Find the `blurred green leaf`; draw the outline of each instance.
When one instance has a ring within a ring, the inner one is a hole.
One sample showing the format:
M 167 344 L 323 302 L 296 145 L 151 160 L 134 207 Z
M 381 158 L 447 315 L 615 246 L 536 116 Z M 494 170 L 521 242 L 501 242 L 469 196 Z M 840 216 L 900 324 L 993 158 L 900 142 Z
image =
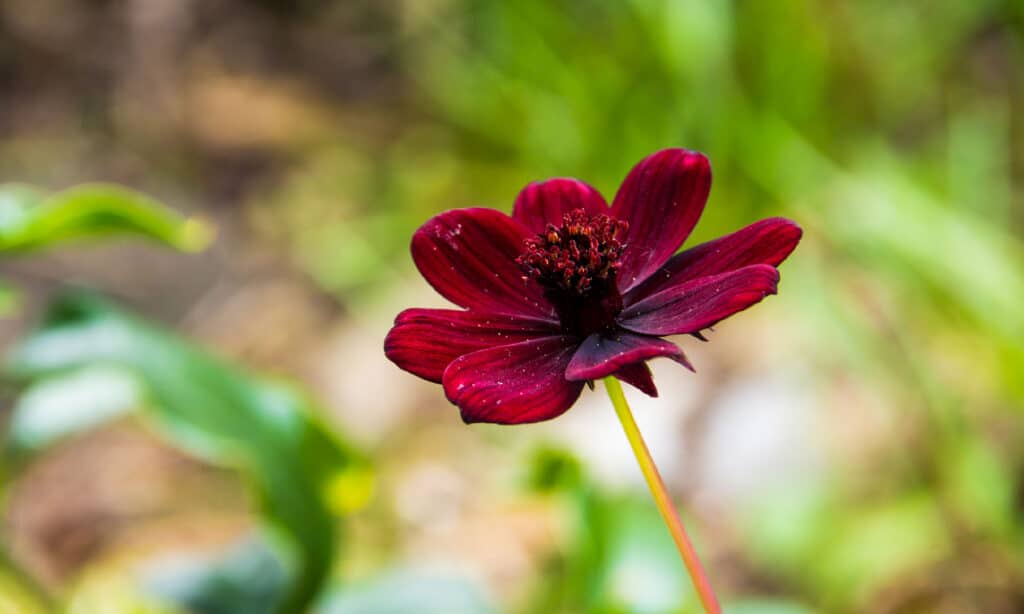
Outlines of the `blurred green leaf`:
M 338 589 L 328 596 L 315 611 L 319 614 L 495 614 L 499 611 L 485 596 L 479 587 L 463 577 L 411 571 L 392 572 L 365 585 L 356 585 Z
M 315 418 L 313 405 L 293 390 L 249 375 L 231 367 L 170 334 L 126 314 L 93 297 L 77 294 L 56 303 L 43 327 L 13 350 L 8 370 L 17 377 L 33 380 L 60 375 L 84 367 L 112 367 L 132 372 L 144 386 L 153 415 L 175 443 L 213 461 L 240 467 L 253 481 L 266 518 L 281 534 L 294 562 L 287 595 L 278 610 L 282 612 L 301 612 L 319 590 L 332 564 L 337 538 L 336 524 L 325 491 L 342 479 L 352 484 L 367 484 L 350 478 L 363 461 Z
M 141 193 L 119 186 L 107 184 L 86 184 L 48 195 L 34 187 L 18 184 L 0 184 L 0 252 L 23 252 L 78 238 L 106 236 L 116 234 L 131 234 L 145 237 L 185 251 L 196 251 L 205 247 L 213 237 L 211 228 L 195 218 L 183 218 L 155 200 Z
M 584 473 L 579 461 L 567 451 L 559 448 L 548 446 L 541 446 L 531 451 L 530 455 L 527 460 L 527 472 L 525 476 L 525 484 L 529 490 L 540 493 L 573 492 L 579 488 L 584 477 Z
M 839 516 L 825 484 L 809 482 L 767 493 L 744 514 L 745 527 L 743 543 L 750 551 L 752 557 L 776 574 L 799 578 L 808 561 L 813 559 L 816 554 L 816 548 L 828 535 Z
M 8 432 L 10 442 L 16 449 L 29 451 L 40 449 L 64 437 L 97 425 L 138 407 L 141 402 L 141 391 L 135 378 L 121 369 L 104 366 L 90 366 L 69 373 L 43 379 L 29 387 L 15 402 Z
M 262 539 L 246 541 L 215 560 L 196 560 L 190 557 L 177 557 L 156 562 L 144 575 L 143 583 L 150 593 L 168 601 L 178 604 L 192 614 L 270 614 L 287 581 L 286 571 L 278 558 Z
M 527 612 L 588 612 L 592 614 L 674 614 L 698 607 L 695 593 L 678 554 L 657 510 L 645 496 L 614 496 L 596 489 L 572 455 L 555 449 L 543 448 L 532 457 L 531 486 L 543 492 L 563 492 L 578 514 L 569 542 L 549 560 Z
M 949 556 L 951 543 L 944 517 L 936 502 L 926 493 L 905 495 L 901 498 L 868 508 L 851 509 L 834 524 L 832 535 L 828 537 L 815 558 L 817 565 L 805 571 L 817 579 L 829 599 L 841 603 L 857 603 L 892 580 L 914 572 Z
M 1018 240 L 1002 226 L 989 222 L 968 209 L 949 207 L 933 198 L 899 175 L 883 168 L 876 180 L 847 181 L 837 195 L 832 236 L 858 258 L 873 265 L 880 275 L 896 276 L 902 287 L 925 285 L 939 297 L 938 308 L 960 310 L 997 339 L 1017 347 L 1024 336 L 1024 313 L 1019 307 L 1024 298 L 1024 250 Z
M 992 446 L 982 439 L 965 437 L 957 446 L 950 446 L 943 457 L 948 493 L 957 511 L 965 519 L 970 529 L 991 536 L 1009 537 L 1014 527 L 1014 510 L 1015 488 L 1012 470 Z

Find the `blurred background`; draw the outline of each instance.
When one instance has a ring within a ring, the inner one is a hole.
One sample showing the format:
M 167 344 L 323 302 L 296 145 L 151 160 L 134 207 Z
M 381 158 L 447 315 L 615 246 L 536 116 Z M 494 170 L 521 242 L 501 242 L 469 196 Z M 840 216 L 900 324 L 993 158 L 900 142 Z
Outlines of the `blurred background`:
M 776 2 L 471 0 L 3 0 L 0 4 L 0 181 L 33 184 L 0 191 L 0 236 L 36 210 L 72 212 L 38 233 L 84 222 L 90 235 L 127 228 L 167 245 L 116 236 L 31 250 L 48 241 L 0 240 L 0 341 L 7 356 L 0 393 L 4 439 L 0 612 L 599 613 L 697 613 L 696 599 L 600 388 L 555 422 L 523 427 L 464 426 L 439 388 L 400 371 L 383 358 L 382 340 L 398 310 L 443 304 L 412 267 L 407 247 L 414 228 L 444 209 L 481 205 L 508 211 L 523 184 L 552 176 L 578 176 L 611 196 L 631 166 L 653 150 L 680 145 L 707 153 L 716 173 L 711 198 L 689 246 L 775 214 L 793 218 L 806 230 L 802 244 L 783 266 L 780 294 L 717 327 L 709 343 L 680 339 L 698 374 L 661 360 L 652 363 L 661 399 L 626 391 L 728 612 L 749 614 L 827 612 L 1024 612 L 1024 5 L 1015 0 L 969 2 L 786 0 Z M 178 213 L 114 188 L 43 195 L 91 181 L 113 182 L 152 196 Z M 199 228 L 218 233 L 206 249 Z

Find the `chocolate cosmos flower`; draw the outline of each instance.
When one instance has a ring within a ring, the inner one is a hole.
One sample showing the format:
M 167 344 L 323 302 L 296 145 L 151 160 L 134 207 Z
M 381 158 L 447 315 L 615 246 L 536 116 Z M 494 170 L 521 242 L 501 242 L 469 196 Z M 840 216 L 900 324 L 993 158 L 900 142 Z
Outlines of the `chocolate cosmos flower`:
M 673 255 L 691 232 L 701 214 L 710 189 L 711 167 L 703 154 L 671 148 L 648 156 L 627 175 L 610 208 L 595 188 L 574 179 L 554 179 L 528 185 L 517 197 L 512 216 L 487 208 L 450 210 L 429 220 L 413 236 L 411 250 L 417 269 L 440 294 L 465 310 L 409 309 L 400 313 L 384 344 L 387 356 L 401 368 L 443 386 L 447 398 L 460 408 L 464 421 L 510 424 L 543 421 L 559 416 L 573 405 L 585 384 L 610 374 L 652 396 L 658 395 L 646 360 L 664 356 L 692 369 L 679 347 L 661 336 L 687 334 L 701 337 L 701 331 L 775 293 L 779 277 L 776 267 L 794 249 L 802 234 L 796 223 L 780 218 L 765 219 L 734 233 Z

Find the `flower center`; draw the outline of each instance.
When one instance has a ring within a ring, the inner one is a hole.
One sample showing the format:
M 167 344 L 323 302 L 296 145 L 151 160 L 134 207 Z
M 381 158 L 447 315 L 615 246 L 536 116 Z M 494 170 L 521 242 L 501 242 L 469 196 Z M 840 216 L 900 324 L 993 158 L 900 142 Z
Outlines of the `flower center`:
M 558 311 L 563 326 L 568 332 L 585 335 L 613 326 L 615 317 L 622 307 L 615 280 L 624 246 L 620 239 L 628 227 L 628 223 L 603 214 L 589 215 L 584 209 L 577 209 L 564 214 L 561 225 L 548 224 L 544 232 L 524 241 L 525 250 L 516 260 L 526 275 L 536 280 L 545 287 L 547 295 Z
M 617 237 L 629 227 L 627 223 L 602 214 L 590 216 L 581 208 L 564 214 L 561 227 L 548 223 L 546 230 L 535 237 L 525 240 L 526 251 L 517 258 L 517 262 L 525 273 L 547 287 L 582 296 L 599 290 L 601 286 L 612 282 L 619 266 L 623 245 Z

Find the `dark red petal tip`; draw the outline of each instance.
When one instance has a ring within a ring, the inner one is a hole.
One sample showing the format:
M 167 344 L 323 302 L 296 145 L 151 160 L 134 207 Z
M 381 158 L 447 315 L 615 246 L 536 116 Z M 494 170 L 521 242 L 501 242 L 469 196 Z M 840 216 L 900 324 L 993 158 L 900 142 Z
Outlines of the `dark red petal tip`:
M 658 292 L 683 280 L 719 274 L 755 264 L 765 264 L 776 266 L 785 260 L 798 244 L 802 236 L 802 229 L 794 222 L 784 218 L 776 217 L 761 220 L 730 234 L 685 250 L 670 259 L 665 265 L 639 286 L 633 289 L 625 299 L 627 305 Z
M 510 316 L 469 311 L 434 309 L 408 309 L 399 314 L 384 343 L 385 355 L 400 368 L 435 383 L 441 383 L 444 371 L 452 361 L 463 355 L 483 349 L 517 342 L 558 333 L 558 326 L 546 321 Z
M 682 350 L 673 343 L 663 339 L 636 334 L 626 331 L 620 330 L 603 333 L 595 333 L 586 338 L 573 357 L 566 370 L 566 378 L 573 381 L 581 381 L 598 379 L 615 373 L 625 366 L 657 357 L 667 357 L 685 360 Z
M 460 408 L 462 419 L 467 423 L 523 424 L 547 420 L 557 417 L 569 409 L 581 393 L 584 383 L 566 381 L 565 370 L 576 348 L 577 339 L 561 336 L 550 336 L 515 344 L 486 349 L 465 355 L 452 362 L 444 372 L 443 383 L 446 397 Z
M 554 178 L 548 180 L 529 184 L 519 194 L 515 202 L 512 216 L 535 233 L 543 233 L 549 224 L 560 225 L 565 215 L 575 210 L 581 209 L 591 216 L 609 213 L 609 208 L 603 196 L 593 187 L 579 180 L 568 178 Z
M 627 246 L 619 274 L 619 289 L 624 292 L 645 280 L 666 262 L 684 242 L 695 226 L 702 212 L 710 191 L 711 181 L 711 169 L 709 160 L 701 153 L 683 149 L 666 149 L 650 155 L 634 167 L 623 182 L 612 204 L 612 215 L 630 224 L 625 240 Z
M 646 363 L 642 362 L 637 362 L 623 367 L 614 374 L 616 378 L 631 385 L 651 397 L 658 398 L 658 392 L 651 373 L 650 369 Z
M 414 262 L 424 277 L 442 296 L 462 307 L 485 312 L 510 314 L 552 319 L 554 310 L 544 297 L 543 290 L 535 281 L 525 278 L 515 260 L 522 252 L 524 239 L 534 235 L 527 228 L 507 215 L 493 209 L 472 208 L 447 211 L 427 221 L 413 236 L 411 249 Z
M 619 325 L 629 330 L 649 335 L 690 334 L 709 327 L 727 317 L 745 309 L 758 302 L 768 295 L 776 293 L 779 274 L 773 266 L 760 264 L 749 266 L 726 273 L 690 280 L 668 288 L 637 302 L 623 310 L 619 317 Z

